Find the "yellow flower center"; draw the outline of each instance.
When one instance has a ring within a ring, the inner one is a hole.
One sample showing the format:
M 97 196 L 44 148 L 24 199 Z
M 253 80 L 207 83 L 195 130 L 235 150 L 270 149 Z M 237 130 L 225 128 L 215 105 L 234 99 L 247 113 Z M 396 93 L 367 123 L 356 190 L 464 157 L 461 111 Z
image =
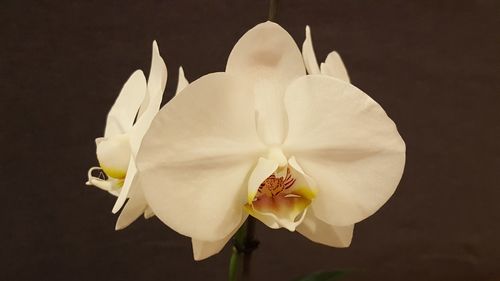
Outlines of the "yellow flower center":
M 260 184 L 254 197 L 244 206 L 246 211 L 252 216 L 258 219 L 270 227 L 275 228 L 285 227 L 291 231 L 294 231 L 297 225 L 300 224 L 305 213 L 315 196 L 315 192 L 312 190 L 304 176 L 289 166 L 280 168 L 268 177 Z

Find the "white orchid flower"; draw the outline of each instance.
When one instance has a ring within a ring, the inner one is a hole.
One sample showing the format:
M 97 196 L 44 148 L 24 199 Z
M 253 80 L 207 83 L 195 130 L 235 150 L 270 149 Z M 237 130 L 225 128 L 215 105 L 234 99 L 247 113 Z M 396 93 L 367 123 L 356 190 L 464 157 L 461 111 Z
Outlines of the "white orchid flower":
M 118 197 L 113 209 L 113 214 L 120 210 L 128 197 L 130 199 L 120 216 L 116 228 L 122 228 L 130 223 L 144 212 L 146 217 L 151 216 L 151 212 L 146 209 L 147 205 L 141 189 L 137 188 L 136 166 L 135 158 L 143 137 L 151 122 L 159 110 L 167 78 L 167 71 L 166 66 L 159 53 L 157 42 L 153 42 L 152 62 L 148 82 L 141 70 L 135 71 L 125 84 L 109 113 L 107 119 L 104 137 L 96 139 L 97 149 L 97 156 L 100 166 L 90 168 L 88 175 L 88 185 L 93 185 L 105 190 Z M 106 175 L 107 179 L 92 175 L 97 170 Z M 137 209 L 137 205 L 142 206 Z
M 143 213 L 145 218 L 147 219 L 155 215 L 152 210 L 148 205 L 141 188 L 139 180 L 134 180 L 133 185 L 131 186 L 129 199 L 121 212 L 116 224 L 115 229 L 118 230 L 125 228 L 133 222 Z M 176 94 L 178 94 L 189 84 L 184 75 L 184 71 L 182 67 L 180 67 L 177 87 Z M 150 124 L 152 120 L 150 117 L 148 124 Z M 136 174 L 136 178 L 140 177 Z
M 394 192 L 402 175 L 405 159 L 405 145 L 392 121 L 378 104 L 360 90 L 344 81 L 324 75 L 306 75 L 301 52 L 289 34 L 276 23 L 268 22 L 258 25 L 246 33 L 237 43 L 230 54 L 225 72 L 206 75 L 191 83 L 159 112 L 145 136 L 136 160 L 141 175 L 141 185 L 148 203 L 159 219 L 178 232 L 192 238 L 195 259 L 203 259 L 219 251 L 250 214 L 272 228 L 284 228 L 297 231 L 313 241 L 336 247 L 347 247 L 351 242 L 353 225 L 376 212 Z

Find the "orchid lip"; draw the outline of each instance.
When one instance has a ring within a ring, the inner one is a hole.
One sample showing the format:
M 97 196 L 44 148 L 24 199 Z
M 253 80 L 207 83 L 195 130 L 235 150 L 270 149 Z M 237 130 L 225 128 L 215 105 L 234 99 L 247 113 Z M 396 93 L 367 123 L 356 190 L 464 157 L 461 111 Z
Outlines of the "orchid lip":
M 293 157 L 287 163 L 287 165 L 281 166 L 276 165 L 273 172 L 268 177 L 263 180 L 255 191 L 248 195 L 248 201 L 244 208 L 249 214 L 260 220 L 271 228 L 278 228 L 283 227 L 293 232 L 297 226 L 301 223 L 308 208 L 314 198 L 316 193 L 307 177 L 300 168 L 294 168 L 298 165 Z M 274 162 L 271 160 L 262 160 L 258 163 L 265 163 Z
M 118 196 L 124 181 L 121 179 L 117 179 L 107 176 L 101 167 L 91 167 L 88 172 L 88 179 L 85 184 L 88 186 L 95 186 L 103 190 L 107 191 L 116 196 Z M 96 171 L 99 171 L 99 175 L 97 177 L 92 174 Z
M 126 175 L 130 159 L 131 151 L 129 137 L 126 133 L 114 136 L 105 138 L 100 138 L 96 139 L 97 149 L 97 157 L 101 168 L 107 176 L 117 179 L 124 179 Z

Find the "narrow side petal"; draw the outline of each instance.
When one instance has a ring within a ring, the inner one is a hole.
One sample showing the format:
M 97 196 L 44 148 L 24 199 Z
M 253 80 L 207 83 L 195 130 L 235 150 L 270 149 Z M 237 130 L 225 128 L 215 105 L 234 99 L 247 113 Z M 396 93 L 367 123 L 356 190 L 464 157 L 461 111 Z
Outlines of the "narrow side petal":
M 129 164 L 122 188 L 121 187 L 120 193 L 113 207 L 112 212 L 112 213 L 116 214 L 123 206 L 123 205 L 128 197 L 129 192 L 132 184 L 134 180 L 137 170 L 136 164 L 133 156 L 131 156 L 130 159 Z
M 157 112 L 160 106 L 162 98 L 166 84 L 168 74 L 166 65 L 163 59 L 160 54 L 157 42 L 153 40 L 152 51 L 152 57 L 149 75 L 147 83 L 147 88 L 148 94 L 144 100 L 139 111 L 138 120 L 146 111 L 150 111 Z
M 129 133 L 131 150 L 132 150 L 132 155 L 135 157 L 140 146 L 144 135 L 148 129 L 153 119 L 159 111 L 167 79 L 167 68 L 165 63 L 159 52 L 157 43 L 154 40 L 153 45 L 153 49 L 151 67 L 147 87 L 147 97 L 141 107 L 141 111 L 139 115 L 138 119 Z
M 334 77 L 349 83 L 350 79 L 348 75 L 347 70 L 340 56 L 337 52 L 333 51 L 327 57 L 324 63 L 321 64 L 321 74 L 322 74 Z
M 132 126 L 140 106 L 144 99 L 147 86 L 145 76 L 141 70 L 136 70 L 130 77 L 124 85 L 114 104 L 111 108 L 108 114 L 104 137 L 109 137 L 128 132 Z
M 120 214 L 115 226 L 115 230 L 119 230 L 123 229 L 127 227 L 144 213 L 147 207 L 147 203 L 143 193 L 138 183 L 138 178 L 139 177 L 135 176 L 131 185 L 130 197 Z
M 354 225 L 342 226 L 334 226 L 330 225 L 315 217 L 313 210 L 309 210 L 301 224 L 297 227 L 297 231 L 312 241 L 318 243 L 333 247 L 342 248 L 349 247 L 352 240 L 353 235 Z
M 300 51 L 293 39 L 282 27 L 275 23 L 267 21 L 256 26 L 243 35 L 234 47 L 228 59 L 226 68 L 226 72 L 244 77 L 252 81 L 256 81 L 264 78 L 272 80 L 277 84 L 284 87 L 296 78 L 305 75 L 305 69 Z
M 244 88 L 238 79 L 226 73 L 213 73 L 199 79 L 190 84 L 183 90 L 183 94 L 175 97 L 159 112 L 145 136 L 137 158 L 137 162 L 141 175 L 141 185 L 145 193 L 148 204 L 159 219 L 181 234 L 203 241 L 213 241 L 223 239 L 238 226 L 247 197 L 247 185 L 248 177 L 259 156 L 263 154 L 264 147 L 257 137 L 254 118 L 253 97 L 250 89 Z
M 176 95 L 182 91 L 189 83 L 187 79 L 185 78 L 184 71 L 182 67 L 183 66 L 179 67 L 178 83 L 177 84 Z
M 320 74 L 320 70 L 315 54 L 313 46 L 310 28 L 309 26 L 306 26 L 305 32 L 306 36 L 302 46 L 302 54 L 305 66 L 307 70 L 308 74 Z
M 377 103 L 356 87 L 337 79 L 321 75 L 313 75 L 297 79 L 288 89 L 285 98 L 289 121 L 289 130 L 284 149 L 296 158 L 306 173 L 317 182 L 318 194 L 311 204 L 317 217 L 331 225 L 344 226 L 351 225 L 364 219 L 378 210 L 393 194 L 402 176 L 405 160 L 405 145 L 394 123 Z

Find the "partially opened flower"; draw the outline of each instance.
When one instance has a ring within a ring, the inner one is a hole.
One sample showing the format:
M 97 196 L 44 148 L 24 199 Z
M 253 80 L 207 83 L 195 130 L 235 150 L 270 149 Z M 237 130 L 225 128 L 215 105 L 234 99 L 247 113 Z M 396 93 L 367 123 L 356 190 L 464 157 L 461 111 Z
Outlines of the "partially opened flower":
M 350 81 L 347 71 L 343 62 L 340 56 L 337 52 L 333 51 L 329 53 L 325 61 L 319 65 L 318 64 L 313 46 L 310 28 L 309 26 L 306 26 L 305 35 L 306 33 L 306 38 L 302 46 L 302 53 L 304 61 L 308 74 L 321 74 L 331 76 L 342 80 L 347 82 L 351 82 Z
M 142 213 L 146 212 L 146 217 L 152 214 L 146 211 L 147 204 L 142 195 L 142 190 L 137 188 L 135 157 L 143 137 L 151 122 L 159 109 L 167 77 L 167 70 L 164 62 L 159 53 L 157 44 L 153 41 L 153 50 L 151 67 L 148 82 L 141 70 L 135 71 L 125 84 L 109 113 L 107 119 L 104 136 L 96 139 L 97 149 L 97 156 L 100 166 L 91 168 L 88 174 L 88 185 L 93 185 L 105 190 L 118 197 L 113 210 L 114 214 L 122 207 L 128 197 L 134 198 L 135 202 L 140 202 L 142 206 L 140 212 L 131 212 L 129 207 L 118 220 L 123 224 L 129 224 Z M 96 171 L 106 174 L 106 178 L 97 177 L 92 174 Z
M 202 77 L 189 85 L 160 111 L 145 136 L 137 158 L 142 188 L 150 207 L 161 220 L 180 233 L 193 238 L 194 259 L 203 259 L 219 251 L 250 214 L 271 228 L 284 228 L 297 231 L 313 241 L 336 247 L 347 247 L 351 242 L 353 225 L 371 215 L 383 205 L 393 193 L 402 175 L 405 158 L 405 146 L 394 124 L 381 107 L 362 91 L 346 82 L 326 75 L 306 75 L 302 54 L 289 34 L 277 24 L 266 22 L 248 31 L 236 44 L 229 57 L 225 73 L 213 73 Z
M 146 219 L 155 215 L 148 205 L 143 193 L 143 189 L 139 187 L 141 183 L 138 174 L 136 174 L 129 191 L 129 199 L 123 208 L 117 221 L 115 228 L 117 230 L 125 228 L 138 218 L 143 212 Z M 150 100 L 150 103 L 153 103 L 156 110 L 155 114 L 148 115 L 141 127 L 142 135 L 143 137 L 145 132 L 149 127 L 149 125 L 156 114 L 160 105 L 161 99 L 165 86 L 164 83 L 161 88 L 161 93 L 158 99 Z M 183 68 L 180 66 L 177 88 L 177 94 L 188 85 L 188 81 L 185 79 Z M 115 205 L 114 212 L 118 211 L 121 205 Z M 140 144 L 138 141 L 135 154 Z M 155 66 L 155 63 L 151 64 Z

